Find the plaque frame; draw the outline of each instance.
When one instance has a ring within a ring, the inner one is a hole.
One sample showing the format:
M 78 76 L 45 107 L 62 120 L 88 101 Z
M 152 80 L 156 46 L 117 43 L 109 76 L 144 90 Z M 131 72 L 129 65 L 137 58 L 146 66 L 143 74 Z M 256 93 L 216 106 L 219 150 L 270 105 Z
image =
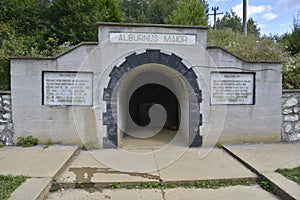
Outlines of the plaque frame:
M 89 107 L 94 105 L 94 74 L 93 72 L 85 71 L 42 71 L 42 76 L 41 83 L 42 81 L 41 88 L 41 96 L 42 94 L 41 103 L 42 105 L 47 106 L 56 107 L 60 106 L 71 107 L 69 106 Z M 91 103 L 88 105 L 73 104 L 73 103 L 69 105 L 70 104 L 64 105 L 53 105 L 45 104 L 45 93 L 44 88 L 45 84 L 44 82 L 45 74 L 48 73 L 66 73 L 75 74 L 79 73 L 84 74 L 90 74 L 91 76 L 92 81 L 91 84 L 91 89 L 90 89 L 92 94 L 91 95 Z
M 211 84 L 210 91 L 211 89 L 210 96 L 210 106 L 225 106 L 223 105 L 230 106 L 252 106 L 256 104 L 256 73 L 254 72 L 245 72 L 221 71 L 212 71 L 210 74 L 210 78 L 211 82 L 209 83 Z M 213 99 L 212 82 L 212 74 L 241 74 L 246 75 L 244 74 L 251 75 L 252 75 L 252 89 L 253 87 L 252 96 L 252 102 L 251 104 L 245 103 L 232 104 L 228 103 L 213 103 Z

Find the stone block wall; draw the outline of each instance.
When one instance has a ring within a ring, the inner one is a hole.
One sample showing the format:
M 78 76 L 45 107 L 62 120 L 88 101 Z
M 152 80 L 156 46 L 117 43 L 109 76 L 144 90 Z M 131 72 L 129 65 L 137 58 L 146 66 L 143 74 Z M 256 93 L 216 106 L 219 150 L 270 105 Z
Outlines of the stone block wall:
M 283 90 L 282 98 L 283 102 L 282 107 L 283 119 L 283 123 L 282 140 L 288 142 L 293 142 L 300 141 L 300 90 Z
M 5 145 L 13 145 L 13 130 L 11 108 L 11 93 L 7 91 L 0 91 L 0 144 Z

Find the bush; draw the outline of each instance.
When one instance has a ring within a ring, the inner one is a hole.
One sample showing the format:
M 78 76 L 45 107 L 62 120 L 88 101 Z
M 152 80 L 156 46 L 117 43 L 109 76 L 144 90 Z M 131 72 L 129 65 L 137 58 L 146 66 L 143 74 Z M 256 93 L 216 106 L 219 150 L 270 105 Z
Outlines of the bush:
M 300 54 L 296 55 L 298 56 L 288 56 L 283 64 L 283 88 L 286 89 L 300 89 Z
M 245 36 L 241 33 L 237 32 L 233 32 L 230 28 L 225 30 L 208 30 L 208 36 L 207 41 L 208 45 L 224 47 L 226 49 L 246 59 L 251 60 L 273 60 L 278 61 L 283 59 L 284 55 L 279 45 L 270 39 L 253 36 L 251 35 Z
M 26 136 L 28 137 L 19 137 L 18 139 L 17 146 L 27 147 L 31 147 L 37 145 L 39 141 L 38 140 L 38 139 L 31 136 Z

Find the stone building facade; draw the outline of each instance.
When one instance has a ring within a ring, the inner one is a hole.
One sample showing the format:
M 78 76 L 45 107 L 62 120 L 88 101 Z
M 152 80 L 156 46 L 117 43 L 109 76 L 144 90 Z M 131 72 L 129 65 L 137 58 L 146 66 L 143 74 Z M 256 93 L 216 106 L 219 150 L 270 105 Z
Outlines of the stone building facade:
M 31 135 L 38 138 L 42 142 L 47 142 L 50 138 L 54 143 L 73 144 L 82 144 L 93 141 L 105 148 L 122 147 L 123 138 L 132 135 L 143 138 L 152 136 L 148 132 L 155 132 L 158 127 L 177 131 L 171 140 L 182 142 L 191 147 L 210 146 L 217 142 L 226 143 L 259 142 L 272 142 L 281 140 L 282 121 L 281 106 L 282 102 L 281 63 L 270 61 L 251 61 L 245 60 L 219 47 L 210 47 L 206 45 L 207 27 L 139 24 L 98 23 L 99 31 L 98 43 L 83 43 L 70 50 L 56 57 L 47 58 L 15 57 L 11 59 L 12 117 L 14 129 L 14 140 L 20 136 Z M 159 114 L 152 116 L 152 112 L 157 110 Z M 164 109 L 155 105 L 163 105 Z

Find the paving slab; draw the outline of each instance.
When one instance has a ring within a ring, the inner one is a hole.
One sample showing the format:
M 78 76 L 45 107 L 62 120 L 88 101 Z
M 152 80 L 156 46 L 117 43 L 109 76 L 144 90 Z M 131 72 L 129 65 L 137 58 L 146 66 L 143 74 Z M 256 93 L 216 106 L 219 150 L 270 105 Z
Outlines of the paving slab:
M 273 185 L 275 185 L 281 189 L 283 192 L 284 190 L 284 196 L 288 196 L 286 194 L 291 197 L 295 199 L 300 199 L 300 185 L 293 181 L 289 179 L 288 179 L 280 174 L 275 172 L 271 173 L 262 173 L 263 176 L 273 183 Z
M 163 200 L 162 191 L 157 189 L 150 189 L 152 190 L 145 189 L 141 190 L 135 189 L 125 190 L 127 189 L 121 189 L 113 190 L 105 189 L 101 191 L 93 191 L 77 189 L 69 189 L 71 190 L 66 190 L 49 194 L 47 199 L 50 200 L 68 200 L 72 199 L 83 200 L 121 200 L 125 199 L 134 200 Z
M 180 200 L 184 199 L 195 200 L 203 199 L 208 200 L 214 200 L 218 199 L 227 200 L 234 200 L 232 199 L 241 200 L 273 200 L 278 199 L 277 197 L 270 193 L 262 189 L 259 186 L 256 185 L 252 186 L 236 186 L 220 188 L 215 190 L 213 189 L 208 189 L 180 188 L 168 189 L 164 190 L 165 194 L 165 200 Z
M 43 148 L 42 146 L 37 146 L 35 147 L 26 148 L 16 147 L 6 147 L 0 149 L 0 174 L 7 175 L 25 175 L 31 177 L 54 177 L 64 165 L 72 156 L 76 151 L 79 148 L 75 146 L 51 146 L 47 148 Z
M 230 145 L 224 145 L 225 148 L 251 166 L 260 172 L 273 172 L 279 168 L 292 168 L 300 166 L 300 143 L 275 143 L 267 144 L 262 143 L 258 144 L 252 144 Z
M 300 199 L 300 186 L 296 183 L 292 181 L 280 174 L 275 172 L 278 168 L 294 168 L 300 166 L 300 143 L 275 143 L 267 144 L 262 143 L 258 144 L 254 144 L 232 145 L 224 145 L 225 150 L 226 149 L 243 162 L 250 167 L 259 174 L 268 180 L 275 189 L 276 194 L 277 193 L 285 199 Z
M 52 178 L 28 178 L 27 180 L 12 193 L 9 199 L 12 200 L 20 200 L 29 199 L 33 200 L 38 199 L 44 199 L 47 195 L 52 182 Z
M 242 179 L 246 178 L 255 179 L 256 175 L 222 149 L 214 148 L 204 157 L 202 158 L 199 157 L 199 149 L 187 149 L 181 157 L 177 158 L 174 162 L 167 166 L 159 170 L 160 176 L 163 181 L 170 182 L 182 182 L 186 181 L 209 180 L 234 179 Z M 157 160 L 158 166 L 165 165 L 166 160 L 170 158 L 171 155 L 176 155 L 175 151 L 179 151 L 179 149 L 168 149 L 164 154 L 160 154 L 154 153 Z
M 157 182 L 161 180 L 167 182 L 194 182 L 200 180 L 242 179 L 257 179 L 256 175 L 223 150 L 221 149 L 214 149 L 203 158 L 199 158 L 199 149 L 171 148 L 165 149 L 153 149 L 151 153 L 148 149 L 137 149 L 126 154 L 122 151 L 112 150 L 86 151 L 81 151 L 77 156 L 66 168 L 60 176 L 55 180 L 67 187 L 67 183 L 95 183 L 102 184 L 117 182 L 124 183 Z M 68 188 L 74 188 L 74 184 L 69 184 Z M 115 163 L 109 163 L 108 159 Z
M 123 165 L 117 165 L 121 168 L 112 168 L 108 165 L 104 165 L 106 158 L 102 159 L 103 156 L 114 159 L 118 162 L 125 162 L 124 165 L 132 165 L 143 167 L 144 165 L 148 166 L 152 164 L 155 169 L 155 163 L 154 159 L 152 155 L 148 158 L 151 160 L 139 160 L 141 156 L 137 156 L 134 161 L 126 161 L 126 158 L 124 156 L 119 157 L 113 148 L 112 150 L 86 151 L 81 151 L 59 176 L 57 177 L 56 181 L 62 184 L 73 183 L 91 183 L 89 182 L 98 183 L 110 183 L 117 182 L 128 183 L 151 182 L 159 182 L 159 176 L 157 170 L 150 173 L 146 173 L 137 169 L 136 171 L 124 171 L 122 167 Z

